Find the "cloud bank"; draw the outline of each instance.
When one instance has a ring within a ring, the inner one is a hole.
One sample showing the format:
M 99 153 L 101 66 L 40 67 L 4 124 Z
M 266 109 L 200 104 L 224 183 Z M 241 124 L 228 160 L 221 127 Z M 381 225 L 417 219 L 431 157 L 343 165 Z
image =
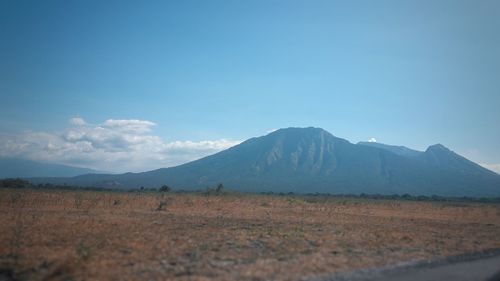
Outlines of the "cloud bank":
M 12 157 L 91 168 L 97 170 L 115 172 L 136 172 L 177 165 L 197 159 L 231 147 L 241 142 L 227 139 L 196 141 L 179 141 L 167 142 L 153 133 L 153 128 L 157 125 L 153 122 L 133 119 L 127 120 L 109 119 L 100 124 L 90 124 L 80 117 L 76 117 L 69 120 L 70 127 L 61 133 L 45 132 L 35 132 L 31 131 L 18 134 L 0 134 L 0 157 Z

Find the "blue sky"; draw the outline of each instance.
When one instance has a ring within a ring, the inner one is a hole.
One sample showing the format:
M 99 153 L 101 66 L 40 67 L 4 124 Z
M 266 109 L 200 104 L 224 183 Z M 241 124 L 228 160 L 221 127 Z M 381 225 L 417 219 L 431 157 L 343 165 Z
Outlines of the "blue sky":
M 405 1 L 257 1 L 15 1 L 0 1 L 0 139 L 0 156 L 16 156 L 115 171 L 138 171 L 174 165 L 206 155 L 277 128 L 296 126 L 322 127 L 337 136 L 355 142 L 376 138 L 379 142 L 402 145 L 422 150 L 435 143 L 440 143 L 477 162 L 500 172 L 500 2 L 495 0 Z

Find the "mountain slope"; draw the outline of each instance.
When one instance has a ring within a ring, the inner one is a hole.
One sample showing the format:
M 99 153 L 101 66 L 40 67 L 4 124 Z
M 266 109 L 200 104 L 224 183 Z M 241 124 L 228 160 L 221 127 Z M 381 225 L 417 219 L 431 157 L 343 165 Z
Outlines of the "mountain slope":
M 278 130 L 265 136 L 251 139 L 219 153 L 176 167 L 160 169 L 143 173 L 130 173 L 119 175 L 86 175 L 73 178 L 55 179 L 34 179 L 38 181 L 84 185 L 115 186 L 128 188 L 147 187 L 157 187 L 166 183 L 177 189 L 193 190 L 215 185 L 220 182 L 229 188 L 244 191 L 256 191 L 315 193 L 365 193 L 431 195 L 458 196 L 500 196 L 500 175 L 483 173 L 478 177 L 479 171 L 463 173 L 458 167 L 465 164 L 456 159 L 455 155 L 431 149 L 416 156 L 401 155 L 389 149 L 365 145 L 357 145 L 336 137 L 319 128 L 288 128 Z
M 43 163 L 24 159 L 8 158 L 0 158 L 0 178 L 14 178 L 21 177 L 19 178 L 36 177 L 69 177 L 98 172 L 90 169 L 68 166 L 64 165 Z

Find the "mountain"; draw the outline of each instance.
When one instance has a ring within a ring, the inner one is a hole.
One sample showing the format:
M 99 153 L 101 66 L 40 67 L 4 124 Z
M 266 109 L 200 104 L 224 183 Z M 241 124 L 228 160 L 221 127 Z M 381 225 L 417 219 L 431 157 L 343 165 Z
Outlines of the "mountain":
M 86 175 L 70 178 L 32 179 L 36 182 L 64 183 L 85 186 L 96 186 L 130 188 L 144 187 L 158 187 L 166 183 L 175 189 L 194 190 L 213 186 L 220 182 L 230 189 L 253 192 L 271 191 L 276 192 L 356 194 L 362 193 L 373 194 L 397 194 L 459 196 L 500 196 L 500 176 L 460 156 L 440 145 L 431 146 L 424 153 L 404 148 L 385 145 L 380 146 L 350 143 L 346 140 L 336 137 L 321 128 L 282 128 L 265 136 L 250 139 L 236 146 L 207 157 L 178 166 L 141 173 L 129 173 L 118 175 Z
M 24 159 L 8 158 L 0 158 L 0 178 L 15 178 L 44 177 L 72 177 L 74 176 L 92 173 L 96 173 L 98 172 L 90 169 L 68 166 L 64 165 L 43 163 Z

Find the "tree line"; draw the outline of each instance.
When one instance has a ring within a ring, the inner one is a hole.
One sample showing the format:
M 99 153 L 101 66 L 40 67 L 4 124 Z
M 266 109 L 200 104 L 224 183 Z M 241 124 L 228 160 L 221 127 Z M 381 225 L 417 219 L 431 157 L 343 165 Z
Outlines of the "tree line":
M 281 192 L 277 193 L 273 192 L 261 192 L 262 195 L 281 196 L 292 196 L 309 198 L 310 202 L 331 198 L 354 198 L 375 199 L 396 200 L 419 201 L 459 202 L 473 202 L 496 203 L 500 203 L 500 197 L 488 197 L 484 198 L 472 197 L 448 197 L 435 195 L 427 196 L 420 195 L 400 194 L 385 195 L 381 194 L 341 194 L 319 193 L 314 193 L 298 194 L 291 192 L 285 193 Z M 73 186 L 64 184 L 60 185 L 47 183 L 41 184 L 34 184 L 27 180 L 18 178 L 8 178 L 6 179 L 0 179 L 0 188 L 10 188 L 21 189 L 26 188 L 76 190 L 102 191 L 133 192 L 141 191 L 146 192 L 172 192 L 173 190 L 169 185 L 163 185 L 157 188 L 146 188 L 142 186 L 136 189 L 114 189 L 89 186 Z M 225 193 L 224 186 L 221 182 L 215 186 L 208 187 L 204 190 L 191 191 L 179 190 L 174 191 L 177 193 L 200 193 L 206 196 L 215 195 L 220 195 Z

